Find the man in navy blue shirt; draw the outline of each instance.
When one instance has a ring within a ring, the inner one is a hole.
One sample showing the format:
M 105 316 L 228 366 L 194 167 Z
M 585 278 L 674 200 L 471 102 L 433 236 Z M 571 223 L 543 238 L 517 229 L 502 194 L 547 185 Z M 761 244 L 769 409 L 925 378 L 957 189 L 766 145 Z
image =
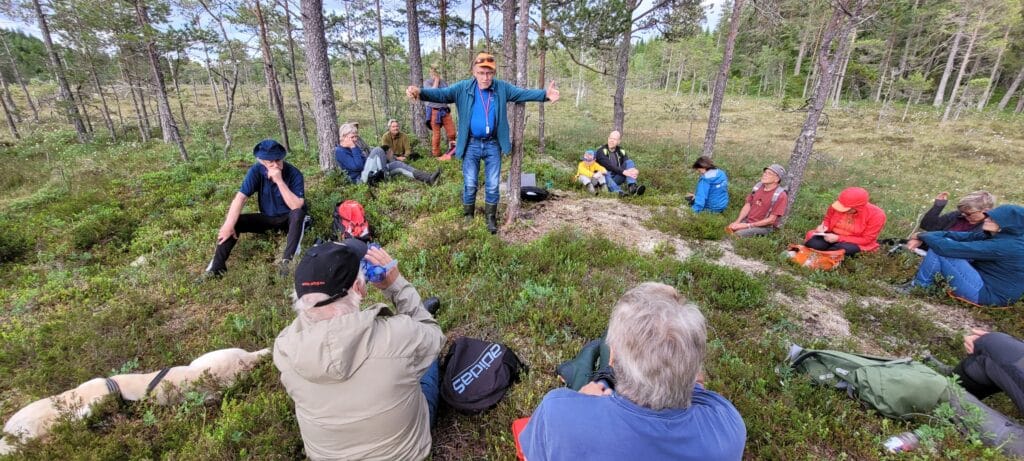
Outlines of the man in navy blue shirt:
M 497 232 L 497 220 L 496 216 L 499 198 L 499 186 L 501 163 L 501 154 L 511 152 L 510 133 L 506 109 L 507 103 L 534 101 L 541 102 L 545 101 L 556 102 L 559 98 L 559 92 L 553 80 L 547 89 L 523 89 L 501 80 L 495 79 L 496 64 L 494 56 L 488 53 L 478 53 L 472 68 L 473 78 L 462 80 L 446 88 L 421 88 L 412 85 L 407 88 L 407 96 L 412 99 L 420 99 L 426 102 L 446 104 L 455 102 L 459 117 L 455 155 L 462 161 L 464 188 L 462 196 L 465 217 L 470 220 L 474 217 L 480 161 L 484 162 L 485 190 L 485 212 L 488 230 L 493 234 Z
M 610 350 L 610 364 L 614 371 L 614 389 L 604 380 L 587 384 L 578 392 L 564 387 L 547 393 L 519 437 L 524 456 L 531 461 L 560 460 L 699 460 L 704 461 L 741 460 L 746 436 L 745 424 L 735 407 L 721 395 L 704 389 L 700 376 L 706 349 L 706 330 L 704 317 L 695 305 L 686 302 L 673 287 L 657 283 L 645 283 L 630 290 L 615 304 L 609 324 L 606 341 Z
M 253 153 L 257 160 L 249 169 L 229 208 L 226 218 L 218 233 L 216 253 L 206 269 L 204 277 L 220 275 L 226 271 L 226 261 L 238 239 L 238 233 L 261 233 L 271 230 L 287 231 L 287 243 L 282 257 L 278 264 L 279 273 L 286 276 L 290 270 L 290 263 L 296 252 L 302 236 L 305 213 L 304 190 L 304 177 L 296 167 L 284 161 L 286 154 L 284 147 L 272 139 L 262 141 L 255 146 Z M 255 192 L 258 197 L 259 213 L 242 213 L 243 205 Z

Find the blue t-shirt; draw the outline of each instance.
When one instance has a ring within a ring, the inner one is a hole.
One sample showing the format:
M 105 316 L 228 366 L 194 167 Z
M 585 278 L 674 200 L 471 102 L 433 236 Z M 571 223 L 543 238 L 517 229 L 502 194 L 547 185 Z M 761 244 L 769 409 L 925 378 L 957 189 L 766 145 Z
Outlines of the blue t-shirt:
M 258 193 L 258 201 L 260 213 L 272 217 L 288 214 L 291 210 L 284 201 L 279 189 L 267 176 L 267 170 L 262 164 L 257 162 L 248 171 L 239 190 L 243 194 L 247 197 L 251 197 L 254 193 Z M 301 172 L 286 161 L 282 170 L 282 179 L 293 194 L 300 198 L 304 198 L 304 178 Z
M 490 88 L 481 91 L 478 85 L 474 85 L 475 98 L 473 103 L 470 127 L 470 133 L 472 137 L 479 138 L 489 138 L 495 136 L 497 128 L 496 123 L 496 109 L 494 106 L 494 91 Z M 488 125 L 490 128 L 489 133 L 487 129 Z
M 565 388 L 553 390 L 545 396 L 520 436 L 520 442 L 525 456 L 529 461 L 563 460 L 575 461 L 584 460 L 693 460 L 697 461 L 738 460 L 742 458 L 746 436 L 745 426 L 741 416 L 732 404 L 721 396 L 696 385 L 691 406 L 685 409 L 671 409 L 655 411 L 637 405 L 617 393 L 607 396 L 590 396 Z

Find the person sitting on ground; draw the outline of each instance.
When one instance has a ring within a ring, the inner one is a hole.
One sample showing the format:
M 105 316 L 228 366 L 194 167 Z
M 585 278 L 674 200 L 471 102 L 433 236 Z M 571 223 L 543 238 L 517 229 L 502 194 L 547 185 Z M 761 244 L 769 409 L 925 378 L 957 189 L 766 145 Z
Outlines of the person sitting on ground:
M 366 243 L 353 238 L 340 242 L 328 242 L 311 248 L 295 269 L 295 320 L 278 335 L 274 343 L 273 362 L 281 374 L 281 382 L 293 402 L 306 456 L 311 459 L 426 459 L 431 448 L 431 427 L 435 421 L 439 396 L 439 374 L 437 358 L 445 338 L 437 322 L 425 308 L 417 291 L 400 273 L 395 260 L 381 248 L 368 248 Z M 370 264 L 388 268 L 380 282 L 373 283 L 395 307 L 394 313 L 382 302 L 362 311 L 360 305 L 367 293 L 367 279 L 362 264 Z
M 595 187 L 602 187 L 606 185 L 606 178 L 607 170 L 595 161 L 595 152 L 592 150 L 587 150 L 583 155 L 578 165 L 576 179 L 587 188 L 588 192 L 595 195 L 599 192 Z
M 399 122 L 395 119 L 388 120 L 388 131 L 381 136 L 380 145 L 383 147 L 387 146 L 385 150 L 388 162 L 397 161 L 405 162 L 415 160 L 417 157 L 413 150 L 408 136 L 400 130 Z
M 940 214 L 948 202 L 949 192 L 943 192 L 937 195 L 932 208 L 928 210 L 922 218 L 919 227 L 925 231 L 980 232 L 985 217 L 984 213 L 995 207 L 995 197 L 987 191 L 981 190 L 969 193 L 959 200 L 956 211 L 944 214 Z M 905 244 L 910 251 L 916 248 L 927 249 L 919 239 L 911 239 Z
M 633 160 L 629 158 L 620 145 L 621 135 L 620 131 L 611 131 L 606 144 L 596 150 L 596 161 L 609 172 L 609 178 L 607 182 L 608 190 L 621 196 L 626 194 L 641 195 L 645 193 L 646 188 L 637 182 L 639 172 Z M 621 190 L 624 184 L 626 191 Z
M 447 104 L 431 102 L 424 102 L 427 126 L 432 130 L 431 149 L 432 156 L 441 161 L 451 160 L 456 148 L 456 133 L 454 123 L 452 119 L 450 108 Z M 424 81 L 423 88 L 441 89 L 449 87 L 441 77 L 435 64 L 430 66 L 430 78 Z M 440 148 L 441 130 L 443 126 L 448 142 L 447 152 L 441 156 Z
M 875 251 L 879 246 L 877 239 L 885 224 L 887 217 L 882 209 L 869 202 L 869 192 L 861 187 L 851 187 L 843 190 L 829 208 L 821 224 L 806 233 L 804 245 L 812 249 L 822 251 L 832 251 L 843 250 L 846 256 L 854 256 L 861 252 Z
M 903 292 L 912 286 L 931 287 L 937 274 L 946 277 L 954 295 L 975 304 L 991 306 L 1005 306 L 1013 304 L 1024 295 L 1024 207 L 1016 205 L 1002 205 L 988 211 L 980 232 L 959 232 L 943 231 L 918 233 L 915 237 L 928 245 L 929 249 L 909 287 L 904 287 Z
M 672 459 L 677 460 L 738 460 L 742 458 L 747 432 L 741 416 L 728 400 L 716 393 L 706 390 L 700 377 L 706 350 L 706 321 L 696 305 L 689 303 L 672 286 L 648 282 L 627 291 L 613 308 L 606 338 L 616 384 L 612 390 L 604 380 L 587 384 L 579 392 L 564 387 L 549 392 L 534 412 L 519 439 L 525 458 L 531 461 L 572 460 Z
M 361 183 L 374 184 L 394 174 L 401 174 L 433 186 L 441 174 L 440 168 L 433 174 L 420 171 L 400 161 L 387 161 L 385 150 L 379 146 L 368 152 L 357 145 L 358 135 L 358 129 L 354 124 L 346 123 L 339 128 L 339 145 L 335 149 L 335 158 L 340 168 L 344 170 L 353 183 Z
M 701 155 L 691 167 L 700 175 L 695 194 L 690 193 L 686 194 L 686 199 L 692 210 L 699 213 L 705 211 L 716 213 L 722 213 L 729 204 L 728 183 L 728 178 L 724 171 L 715 166 L 711 159 Z
M 745 203 L 736 220 L 728 225 L 728 229 L 737 237 L 746 237 L 771 234 L 777 228 L 779 220 L 786 212 L 788 201 L 788 194 L 780 184 L 786 173 L 784 168 L 776 163 L 764 168 L 760 181 L 753 187 L 752 191 L 746 198 Z
M 284 147 L 270 138 L 258 143 L 252 151 L 257 160 L 249 169 L 230 205 L 225 219 L 217 234 L 217 244 L 214 256 L 199 280 L 222 275 L 227 269 L 226 262 L 241 233 L 264 233 L 270 230 L 287 231 L 286 244 L 282 257 L 277 264 L 280 275 L 287 275 L 291 261 L 297 252 L 304 228 L 303 224 L 306 214 L 304 195 L 304 178 L 300 170 L 283 160 L 287 154 Z M 259 208 L 259 213 L 242 213 L 245 202 L 256 192 Z

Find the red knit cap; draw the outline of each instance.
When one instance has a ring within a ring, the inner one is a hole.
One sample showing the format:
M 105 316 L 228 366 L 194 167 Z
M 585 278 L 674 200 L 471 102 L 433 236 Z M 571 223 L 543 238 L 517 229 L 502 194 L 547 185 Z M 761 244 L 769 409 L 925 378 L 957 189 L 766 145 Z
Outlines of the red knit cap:
M 869 200 L 869 194 L 867 190 L 859 187 L 852 187 L 844 189 L 839 195 L 838 200 L 831 205 L 836 211 L 842 212 L 846 212 L 854 208 L 858 208 L 867 204 Z

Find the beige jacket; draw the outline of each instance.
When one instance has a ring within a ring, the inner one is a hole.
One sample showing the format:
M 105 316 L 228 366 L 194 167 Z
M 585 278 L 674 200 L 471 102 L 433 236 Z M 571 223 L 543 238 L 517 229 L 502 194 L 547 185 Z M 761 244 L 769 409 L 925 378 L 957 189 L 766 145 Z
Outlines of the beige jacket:
M 274 363 L 281 373 L 281 381 L 295 404 L 296 413 L 307 456 L 312 460 L 331 459 L 419 460 L 429 456 L 431 444 L 428 407 L 419 383 L 420 377 L 438 356 L 445 338 L 437 323 L 423 307 L 419 294 L 404 277 L 399 277 L 383 294 L 397 306 L 398 315 L 392 315 L 385 304 L 377 304 L 366 310 L 316 322 L 302 313 L 277 336 L 273 351 Z

